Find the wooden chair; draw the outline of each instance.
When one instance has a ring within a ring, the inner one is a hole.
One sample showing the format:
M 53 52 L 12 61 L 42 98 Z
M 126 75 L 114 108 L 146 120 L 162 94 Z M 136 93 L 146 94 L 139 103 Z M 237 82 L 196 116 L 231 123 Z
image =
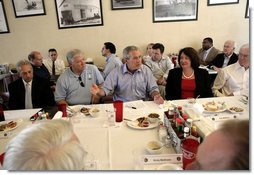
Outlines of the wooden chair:
M 108 103 L 113 103 L 113 95 L 109 95 L 104 97 L 103 97 L 100 99 L 101 103 L 105 103 L 103 104 Z
M 12 81 L 14 81 L 20 78 L 19 73 L 16 73 L 12 74 Z
M 9 92 L 0 92 L 0 96 L 1 100 L 0 101 L 2 100 L 2 102 L 1 102 L 3 106 L 4 110 L 8 110 L 9 108 L 8 109 L 9 97 Z

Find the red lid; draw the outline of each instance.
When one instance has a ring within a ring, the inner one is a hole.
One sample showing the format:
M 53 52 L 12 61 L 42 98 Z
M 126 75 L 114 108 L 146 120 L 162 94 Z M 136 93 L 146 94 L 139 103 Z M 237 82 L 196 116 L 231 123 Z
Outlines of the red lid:
M 182 123 L 183 123 L 182 119 L 180 118 L 176 118 L 176 122 L 181 124 Z
M 184 120 L 187 120 L 188 117 L 187 114 L 183 113 L 182 116 Z

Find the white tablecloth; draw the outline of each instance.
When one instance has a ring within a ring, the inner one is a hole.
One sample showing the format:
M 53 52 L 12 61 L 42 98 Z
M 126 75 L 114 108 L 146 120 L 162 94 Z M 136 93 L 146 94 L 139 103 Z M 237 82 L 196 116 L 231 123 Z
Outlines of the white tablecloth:
M 74 130 L 85 149 L 89 154 L 90 158 L 94 159 L 97 163 L 97 169 L 102 170 L 133 170 L 135 165 L 134 166 L 133 150 L 138 149 L 145 150 L 146 143 L 152 140 L 159 140 L 158 133 L 158 127 L 152 129 L 144 130 L 133 129 L 126 125 L 125 119 L 121 124 L 116 127 L 108 127 L 106 124 L 108 119 L 106 110 L 112 108 L 112 104 L 100 104 L 92 106 L 100 109 L 100 116 L 96 117 L 97 118 L 88 117 L 82 114 L 78 114 L 70 119 L 74 126 Z M 134 119 L 140 117 L 146 116 L 151 113 L 158 113 L 163 122 L 164 116 L 164 108 L 152 102 L 135 101 L 137 102 L 124 103 L 123 118 Z M 41 109 L 33 109 L 31 110 L 27 110 L 5 111 L 4 112 L 6 120 L 16 120 L 22 118 L 23 120 L 20 126 L 11 132 L 11 136 L 5 139 L 0 139 L 0 154 L 4 152 L 7 142 L 25 127 L 31 125 L 32 123 L 29 118 Z M 182 106 L 184 112 L 192 113 L 193 116 L 201 120 L 194 123 L 196 125 L 201 136 L 205 137 L 217 128 L 216 122 L 207 122 L 208 117 L 204 113 L 200 114 L 193 110 L 190 106 L 186 107 L 187 100 L 176 100 L 172 103 Z M 225 97 L 223 98 L 205 98 L 196 100 L 196 104 L 202 104 L 208 101 L 215 100 L 224 101 L 229 106 L 238 106 L 243 108 L 244 112 L 238 116 L 238 119 L 249 119 L 249 108 L 247 103 L 247 105 L 241 102 L 241 97 Z M 173 148 L 163 148 L 163 154 L 174 154 L 175 152 Z M 235 115 L 227 111 L 218 114 L 221 115 Z M 133 106 L 138 109 L 132 109 Z M 149 167 L 145 168 L 149 170 Z

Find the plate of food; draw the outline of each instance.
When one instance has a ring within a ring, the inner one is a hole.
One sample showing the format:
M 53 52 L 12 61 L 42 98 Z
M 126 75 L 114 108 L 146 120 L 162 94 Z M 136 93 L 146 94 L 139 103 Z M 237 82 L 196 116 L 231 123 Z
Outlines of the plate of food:
M 89 112 L 91 108 L 85 107 L 81 107 L 80 110 L 80 112 L 86 115 L 90 115 L 90 112 Z
M 212 113 L 216 113 L 223 112 L 226 110 L 227 110 L 227 106 L 226 106 L 225 102 L 219 101 L 215 102 L 217 101 L 209 101 L 211 102 L 206 102 L 206 103 L 202 105 L 204 109 L 204 112 Z
M 155 122 L 156 123 L 151 123 L 148 119 L 148 117 L 140 117 L 132 121 L 128 121 L 127 124 L 130 127 L 136 129 L 144 130 L 147 129 L 151 129 L 157 127 L 159 125 L 159 121 Z
M 240 107 L 232 106 L 233 107 L 229 107 L 228 110 L 232 113 L 243 113 L 244 111 L 244 109 Z
M 22 119 L 18 120 L 15 120 L 17 121 L 13 120 L 0 122 L 0 132 L 6 132 L 16 129 L 19 125 L 20 127 L 20 125 L 22 121 Z

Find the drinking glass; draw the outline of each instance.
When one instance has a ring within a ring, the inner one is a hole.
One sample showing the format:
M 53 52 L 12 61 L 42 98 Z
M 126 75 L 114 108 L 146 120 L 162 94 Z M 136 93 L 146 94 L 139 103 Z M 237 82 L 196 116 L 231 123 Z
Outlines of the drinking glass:
M 63 113 L 62 117 L 67 117 L 67 105 L 65 104 L 58 104 L 58 111 L 62 111 Z
M 186 138 L 186 139 L 182 141 L 181 145 L 183 157 L 183 169 L 185 169 L 187 165 L 191 163 L 195 160 L 197 151 L 198 149 L 199 143 L 196 139 L 190 138 Z
M 114 121 L 118 122 L 122 122 L 123 118 L 123 101 L 115 101 L 114 100 L 113 105 L 115 109 L 115 118 L 116 120 Z

